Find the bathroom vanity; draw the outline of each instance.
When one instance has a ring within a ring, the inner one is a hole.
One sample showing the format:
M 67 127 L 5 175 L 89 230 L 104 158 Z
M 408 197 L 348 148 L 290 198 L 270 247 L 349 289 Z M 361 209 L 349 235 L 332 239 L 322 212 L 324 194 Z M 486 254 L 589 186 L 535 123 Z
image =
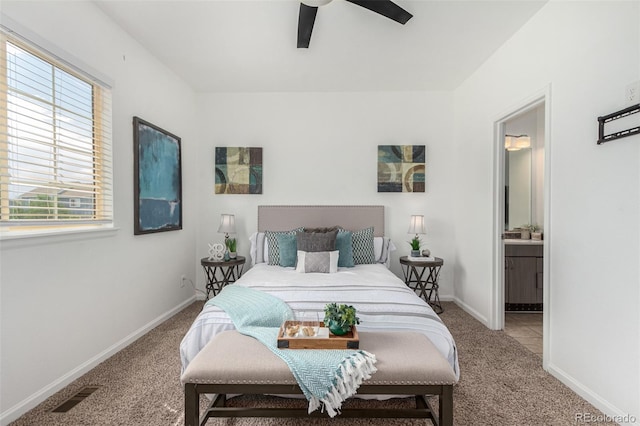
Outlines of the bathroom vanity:
M 505 268 L 505 311 L 542 311 L 543 307 L 543 241 L 529 240 L 508 240 L 504 240 Z

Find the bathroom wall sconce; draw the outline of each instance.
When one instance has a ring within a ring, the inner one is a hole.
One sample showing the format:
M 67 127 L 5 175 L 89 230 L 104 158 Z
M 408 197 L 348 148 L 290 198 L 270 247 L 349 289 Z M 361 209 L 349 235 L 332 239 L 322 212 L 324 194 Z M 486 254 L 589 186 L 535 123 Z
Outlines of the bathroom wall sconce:
M 527 135 L 511 135 L 507 134 L 505 137 L 505 149 L 509 151 L 516 151 L 525 148 L 531 148 L 531 138 Z

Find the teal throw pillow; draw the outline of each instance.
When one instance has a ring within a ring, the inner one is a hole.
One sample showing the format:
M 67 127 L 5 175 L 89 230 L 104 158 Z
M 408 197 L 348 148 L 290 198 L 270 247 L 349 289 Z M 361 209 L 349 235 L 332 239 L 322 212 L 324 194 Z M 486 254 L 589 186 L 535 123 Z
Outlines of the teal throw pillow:
M 335 247 L 339 252 L 338 267 L 354 267 L 354 256 L 352 244 L 352 233 L 353 232 L 349 231 L 342 230 L 337 234 Z
M 279 252 L 279 265 L 285 267 L 296 267 L 297 251 L 297 243 L 296 234 L 277 234 L 276 237 L 278 242 Z
M 285 234 L 295 236 L 297 232 L 302 232 L 303 228 L 302 227 L 289 231 L 265 231 L 265 239 L 267 240 L 268 260 L 268 265 L 280 265 L 280 257 L 279 246 L 277 236 Z

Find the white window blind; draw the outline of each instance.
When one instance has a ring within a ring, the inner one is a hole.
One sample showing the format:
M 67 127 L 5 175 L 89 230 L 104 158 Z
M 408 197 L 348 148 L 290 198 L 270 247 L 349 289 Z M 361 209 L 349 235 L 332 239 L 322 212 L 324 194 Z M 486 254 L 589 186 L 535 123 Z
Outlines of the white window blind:
M 26 230 L 112 224 L 113 215 L 111 135 L 111 90 L 35 47 L 4 32 L 0 32 L 0 187 L 0 223 L 3 233 Z

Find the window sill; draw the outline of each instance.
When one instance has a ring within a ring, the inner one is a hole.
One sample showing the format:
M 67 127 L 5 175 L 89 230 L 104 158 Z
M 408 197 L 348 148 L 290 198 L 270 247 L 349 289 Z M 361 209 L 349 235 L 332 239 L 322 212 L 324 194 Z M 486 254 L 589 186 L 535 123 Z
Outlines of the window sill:
M 31 232 L 27 231 L 23 232 L 16 232 L 9 234 L 0 234 L 0 248 L 5 249 L 47 244 L 58 243 L 90 239 L 109 237 L 114 235 L 118 232 L 120 228 L 114 227 L 94 227 L 90 228 L 80 228 Z

